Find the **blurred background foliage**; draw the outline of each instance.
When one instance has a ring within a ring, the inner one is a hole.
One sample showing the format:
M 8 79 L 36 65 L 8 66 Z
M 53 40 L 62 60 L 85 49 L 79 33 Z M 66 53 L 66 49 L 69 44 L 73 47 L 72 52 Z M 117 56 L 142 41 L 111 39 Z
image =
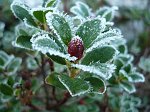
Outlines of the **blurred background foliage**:
M 135 59 L 134 60 L 134 65 L 137 67 L 138 71 L 144 74 L 146 81 L 142 83 L 136 85 L 137 92 L 131 95 L 134 96 L 130 98 L 127 94 L 119 97 L 115 96 L 113 93 L 108 96 L 113 102 L 109 102 L 109 104 L 118 107 L 117 105 L 127 105 L 123 107 L 133 106 L 138 107 L 137 109 L 141 112 L 150 112 L 150 0 L 62 0 L 62 4 L 60 4 L 60 8 L 66 13 L 71 15 L 70 8 L 78 1 L 82 1 L 89 5 L 93 10 L 97 10 L 102 6 L 118 6 L 119 9 L 114 18 L 115 26 L 121 29 L 122 32 L 127 41 L 129 52 L 134 55 Z M 21 69 L 20 66 L 21 62 L 25 72 L 30 72 L 30 75 L 35 75 L 34 71 L 39 72 L 37 68 L 38 66 L 36 60 L 34 56 L 38 57 L 37 54 L 33 54 L 32 52 L 26 51 L 25 55 L 24 50 L 13 47 L 12 43 L 15 39 L 15 33 L 14 33 L 17 29 L 16 24 L 20 24 L 19 20 L 14 17 L 10 9 L 10 5 L 13 0 L 0 0 L 0 56 L 12 57 L 14 63 L 10 62 L 6 65 L 5 73 L 0 72 L 0 76 L 3 74 L 9 74 L 6 79 L 5 76 L 0 77 L 0 81 L 9 84 L 9 86 L 0 86 L 1 89 L 6 89 L 6 87 L 9 92 L 8 97 L 3 96 L 0 92 L 0 112 L 9 112 L 11 111 L 18 112 L 18 110 L 22 110 L 22 112 L 27 112 L 23 110 L 28 110 L 26 106 L 21 107 L 22 104 L 18 103 L 16 98 L 10 96 L 12 95 L 12 91 L 10 87 L 13 86 L 16 88 L 16 97 L 19 91 L 16 86 L 22 82 L 21 78 L 24 73 L 20 73 L 19 69 Z M 99 112 L 98 106 L 92 102 L 100 103 L 104 103 L 100 101 L 103 99 L 102 96 L 96 96 L 91 98 L 91 96 L 86 96 L 81 101 L 79 98 L 77 102 L 73 97 L 67 107 L 62 107 L 63 112 L 72 112 L 76 111 L 81 112 Z M 37 7 L 41 4 L 47 0 L 23 0 L 31 7 Z M 40 86 L 39 83 L 40 79 L 34 78 L 32 81 L 32 87 L 35 92 Z M 61 65 L 56 65 L 56 70 L 64 71 L 66 67 L 59 69 Z M 40 103 L 37 98 L 33 98 L 33 103 L 37 103 L 43 105 L 41 101 Z M 16 64 L 18 68 L 10 68 L 11 64 Z M 25 90 L 26 94 L 31 94 L 31 91 Z M 23 80 L 23 84 L 25 84 L 27 80 Z M 131 100 L 136 103 L 130 104 Z M 125 103 L 126 99 L 130 102 L 126 103 Z M 25 98 L 30 99 L 27 95 Z M 30 107 L 35 108 L 31 104 Z M 117 97 L 117 100 L 112 98 Z M 80 104 L 79 107 L 75 105 Z M 119 100 L 121 102 L 115 102 Z M 102 108 L 106 105 L 104 105 L 100 108 Z M 7 59 L 4 61 L 8 61 Z M 38 94 L 40 94 L 41 90 Z M 76 101 L 77 103 L 73 103 Z M 133 111 L 136 112 L 136 110 Z

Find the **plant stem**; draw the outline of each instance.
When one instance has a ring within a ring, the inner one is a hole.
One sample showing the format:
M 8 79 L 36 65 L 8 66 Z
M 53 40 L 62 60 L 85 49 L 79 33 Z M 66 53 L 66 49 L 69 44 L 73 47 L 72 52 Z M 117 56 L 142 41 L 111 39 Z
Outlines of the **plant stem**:
M 45 56 L 41 55 L 42 62 L 41 63 L 41 73 L 43 78 L 44 88 L 45 93 L 46 97 L 45 95 L 46 103 L 46 108 L 48 108 L 49 102 L 49 93 L 47 87 L 47 85 L 45 81 L 46 75 L 44 68 L 45 63 L 44 58 L 44 57 Z
M 59 109 L 59 107 L 66 103 L 69 99 L 71 97 L 69 93 L 67 92 L 64 98 L 57 103 L 53 105 L 49 105 L 48 110 L 57 109 Z
M 56 92 L 55 94 L 56 90 L 55 87 L 52 87 L 52 96 L 57 103 L 58 103 L 58 101 L 56 97 Z

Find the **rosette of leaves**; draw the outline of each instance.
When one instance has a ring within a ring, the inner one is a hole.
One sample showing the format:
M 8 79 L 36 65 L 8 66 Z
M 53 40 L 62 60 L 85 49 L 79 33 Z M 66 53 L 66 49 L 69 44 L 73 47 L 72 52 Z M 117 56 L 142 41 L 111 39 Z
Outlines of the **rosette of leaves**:
M 132 96 L 134 95 L 129 95 L 128 93 L 124 93 L 121 95 L 119 95 L 117 91 L 115 92 L 114 90 L 113 92 L 108 90 L 109 92 L 108 91 L 109 95 L 108 93 L 109 104 L 108 104 L 112 111 L 113 112 L 118 112 L 116 111 L 121 112 L 139 112 L 138 109 L 139 106 L 140 108 L 141 104 L 141 99 L 138 97 Z M 116 97 L 117 96 L 119 97 Z
M 93 93 L 102 94 L 106 91 L 106 86 L 105 81 L 111 78 L 115 68 L 114 64 L 112 62 L 114 58 L 117 54 L 117 51 L 113 45 L 111 45 L 111 41 L 114 40 L 121 39 L 122 37 L 121 33 L 117 30 L 112 28 L 108 26 L 108 23 L 105 18 L 98 16 L 98 17 L 83 19 L 80 25 L 74 25 L 74 19 L 65 14 L 59 13 L 57 9 L 43 13 L 43 17 L 44 21 L 40 21 L 37 17 L 41 16 L 41 13 L 34 14 L 34 12 L 32 9 L 28 10 L 25 7 L 25 5 L 18 5 L 18 3 L 13 3 L 11 6 L 14 13 L 18 18 L 22 19 L 26 23 L 32 23 L 33 21 L 37 25 L 31 24 L 35 27 L 31 27 L 37 31 L 32 35 L 24 34 L 18 37 L 17 38 L 14 45 L 18 47 L 40 52 L 44 54 L 50 58 L 54 61 L 60 64 L 67 66 L 69 73 L 67 74 L 61 74 L 56 72 L 49 75 L 46 79 L 47 84 L 51 85 L 68 90 L 72 96 L 75 96 L 87 93 Z M 45 11 L 47 7 L 45 7 L 38 9 L 42 12 Z M 25 10 L 25 15 L 21 12 Z M 31 25 L 26 24 L 27 27 Z M 37 23 L 40 22 L 40 24 Z
M 17 105 L 19 104 L 16 98 L 14 98 L 14 96 L 16 89 L 16 85 L 18 84 L 19 80 L 18 75 L 18 71 L 20 71 L 20 67 L 22 62 L 22 59 L 18 57 L 16 57 L 13 55 L 9 55 L 5 52 L 1 50 L 0 51 L 0 100 L 1 98 L 0 103 L 1 106 L 0 111 L 12 111 L 14 112 L 17 107 L 18 110 Z M 7 106 L 4 104 L 9 103 L 10 105 L 11 106 Z M 18 106 L 22 107 L 20 105 Z M 16 111 L 18 111 L 17 109 Z
M 2 97 L 5 96 L 9 96 L 13 95 L 13 86 L 15 81 L 16 73 L 19 69 L 20 66 L 22 62 L 22 59 L 18 57 L 14 57 L 13 55 L 9 55 L 3 51 L 0 51 L 0 76 L 1 74 L 0 81 L 0 95 L 2 92 Z
M 133 56 L 127 53 L 127 48 L 125 44 L 121 45 L 119 45 L 118 48 L 120 52 L 120 54 L 115 58 L 114 63 L 116 65 L 116 69 L 114 75 L 110 78 L 108 82 L 113 86 L 120 86 L 121 88 L 129 93 L 132 93 L 136 91 L 134 83 L 143 82 L 145 81 L 145 79 L 143 75 L 144 74 L 142 74 L 138 72 L 137 72 L 136 68 L 132 63 L 134 58 L 133 57 Z

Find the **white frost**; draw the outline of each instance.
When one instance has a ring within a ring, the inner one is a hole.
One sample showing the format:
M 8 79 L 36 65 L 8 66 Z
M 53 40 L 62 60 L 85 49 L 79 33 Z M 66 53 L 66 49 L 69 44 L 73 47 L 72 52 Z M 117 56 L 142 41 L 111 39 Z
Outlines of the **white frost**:
M 70 54 L 64 54 L 64 53 L 60 51 L 59 47 L 55 42 L 55 41 L 51 39 L 48 35 L 49 34 L 45 34 L 39 33 L 38 34 L 33 36 L 30 41 L 32 42 L 32 45 L 33 49 L 34 49 L 43 53 L 44 54 L 49 53 L 51 55 L 59 56 L 66 59 L 70 61 L 74 61 L 78 58 L 74 57 L 70 57 Z M 48 46 L 43 46 L 38 44 L 39 41 L 43 39 L 46 39 L 52 41 L 53 41 L 53 46 L 54 44 L 55 48 L 51 48 Z
M 109 80 L 107 79 L 111 78 L 112 74 L 113 74 L 115 69 L 116 69 L 116 66 L 112 64 L 107 64 L 99 63 L 98 65 L 94 65 L 94 63 L 92 66 L 92 64 L 88 66 L 86 65 L 76 64 L 72 64 L 72 67 L 74 67 L 82 70 L 90 73 L 94 73 L 94 74 L 99 76 L 104 79 Z
M 67 84 L 65 84 L 64 80 L 61 79 L 59 75 L 58 77 L 59 81 L 65 86 L 71 95 L 72 97 L 77 96 L 79 96 L 86 93 L 90 92 L 91 88 L 89 84 L 89 88 L 86 90 L 76 93 L 77 94 L 72 93 L 72 92 L 69 88 Z M 88 84 L 87 81 L 86 83 Z

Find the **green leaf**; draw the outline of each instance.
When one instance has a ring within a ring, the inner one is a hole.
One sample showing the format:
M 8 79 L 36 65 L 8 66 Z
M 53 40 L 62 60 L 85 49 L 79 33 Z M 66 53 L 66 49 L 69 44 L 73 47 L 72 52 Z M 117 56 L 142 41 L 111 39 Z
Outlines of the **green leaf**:
M 140 68 L 146 72 L 150 72 L 150 57 L 146 58 L 145 57 L 141 57 L 140 60 L 139 64 L 138 65 Z
M 124 64 L 123 64 L 122 60 L 118 59 L 116 59 L 115 58 L 114 63 L 116 66 L 116 70 L 115 70 L 118 75 L 120 69 L 122 68 Z
M 65 89 L 64 85 L 59 81 L 58 76 L 61 75 L 57 73 L 53 73 L 49 75 L 48 75 L 45 80 L 47 84 L 60 88 Z
M 19 97 L 21 93 L 21 89 L 15 89 L 14 94 L 15 96 Z
M 58 56 L 52 55 L 47 54 L 48 56 L 49 57 L 54 61 L 60 64 L 65 65 L 66 65 L 66 60 L 63 58 Z
M 50 38 L 48 34 L 44 34 L 42 35 L 43 34 L 40 35 L 36 37 L 37 36 L 33 37 L 32 36 L 31 43 L 32 41 L 32 46 L 34 49 L 38 49 L 38 46 L 40 48 L 41 46 L 41 50 L 42 50 L 46 52 L 48 52 L 49 49 L 54 49 L 52 50 L 60 51 L 60 48 L 54 40 Z
M 136 91 L 135 86 L 131 83 L 126 81 L 122 81 L 120 84 L 120 85 L 123 89 L 129 93 L 134 93 Z
M 105 63 L 111 60 L 111 58 L 112 60 L 116 52 L 114 48 L 110 46 L 104 46 L 102 47 L 96 48 L 93 50 L 87 53 L 85 57 L 83 59 L 81 63 L 81 64 L 88 65 L 91 63 L 100 62 L 101 63 Z
M 0 69 L 5 69 L 6 67 L 11 61 L 14 57 L 15 56 L 11 55 L 10 56 L 3 51 L 0 51 Z
M 127 49 L 126 45 L 122 45 L 118 46 L 118 48 L 119 52 L 120 50 L 120 53 L 127 53 Z
M 48 0 L 46 4 L 45 3 L 45 7 L 52 7 L 55 3 L 56 5 L 56 1 L 58 0 Z
M 73 67 L 83 70 L 83 71 L 91 73 L 104 79 L 108 79 L 111 78 L 112 74 L 113 72 L 114 74 L 115 66 L 113 64 L 103 63 L 94 63 L 87 66 L 87 65 L 76 64 L 72 64 L 72 68 Z
M 0 21 L 0 38 L 3 37 L 3 33 L 5 25 L 4 23 Z
M 57 14 L 48 13 L 46 17 L 48 23 L 50 28 L 54 29 L 60 37 L 63 42 L 64 42 L 67 46 L 70 41 L 71 41 L 72 35 L 71 29 L 68 22 L 65 17 Z
M 100 110 L 98 106 L 99 105 L 97 105 L 93 103 L 94 104 L 91 104 L 87 105 L 88 112 L 100 112 Z M 81 110 L 81 112 L 82 112 L 82 111 Z
M 131 97 L 132 103 L 135 107 L 137 107 L 141 106 L 141 99 L 138 97 L 132 97 L 134 96 Z
M 90 88 L 88 83 L 83 80 L 79 78 L 70 78 L 69 76 L 65 75 L 61 75 L 57 78 L 59 78 L 60 82 L 64 85 L 71 95 L 72 96 L 78 96 L 86 93 L 89 92 Z
M 23 21 L 25 18 L 26 20 L 29 24 L 30 24 L 34 26 L 37 26 L 34 20 L 30 14 L 29 10 L 30 10 L 28 7 L 22 4 L 21 4 L 14 2 L 11 4 L 11 8 L 13 12 L 16 17 Z
M 94 77 L 89 77 L 85 79 L 83 79 L 89 82 L 91 89 L 91 91 L 90 92 L 98 94 L 102 94 L 106 91 L 106 87 L 105 83 L 102 79 Z
M 89 49 L 88 48 L 86 52 L 88 52 L 94 49 L 95 48 L 100 47 L 106 45 L 115 45 L 116 47 L 116 42 L 118 45 L 119 41 L 118 43 L 119 40 L 123 40 L 122 35 L 120 32 L 121 31 L 116 29 L 113 29 L 109 30 L 99 34 L 98 36 L 94 41 Z
M 32 12 L 35 18 L 42 23 L 46 23 L 46 13 L 50 12 L 48 11 L 52 12 L 52 9 L 45 8 L 41 9 L 37 9 L 39 8 L 35 9 L 34 8 L 33 12 Z
M 26 61 L 27 68 L 30 70 L 36 70 L 38 67 L 38 65 L 34 58 L 28 57 Z
M 141 74 L 137 72 L 135 73 L 133 73 L 129 74 L 129 77 L 132 78 L 128 81 L 136 83 L 137 82 L 144 82 L 145 80 L 144 76 Z
M 99 15 L 102 17 L 106 18 L 107 21 L 111 21 L 114 17 L 114 15 L 115 11 L 119 8 L 117 7 L 103 7 L 99 9 L 96 13 L 97 17 Z
M 64 51 L 62 46 L 60 44 L 59 45 L 57 41 L 50 37 L 53 37 L 47 34 L 43 34 L 41 33 L 39 34 L 38 34 L 34 36 L 33 36 L 31 40 L 33 49 L 34 49 L 43 53 L 43 54 L 47 54 L 61 57 L 62 58 L 72 61 L 76 60 L 76 57 L 70 57 L 70 55 Z
M 70 10 L 72 13 L 79 17 L 85 18 L 90 16 L 91 14 L 91 9 L 84 3 L 78 1 L 75 6 L 73 6 Z
M 17 47 L 23 48 L 29 50 L 33 49 L 32 48 L 32 43 L 30 42 L 31 36 L 25 36 L 21 35 L 17 37 L 15 43 L 13 44 Z
M 88 110 L 86 106 L 84 105 L 78 105 L 77 110 L 78 108 L 78 112 L 88 112 Z
M 13 94 L 13 90 L 9 85 L 3 84 L 1 82 L 0 87 L 0 92 L 4 94 L 5 95 L 11 96 Z
M 17 36 L 30 36 L 30 37 L 36 33 L 37 32 L 39 32 L 39 29 L 33 28 L 31 28 L 27 26 L 24 24 L 18 24 L 15 29 L 15 34 L 16 32 Z
M 0 56 L 0 65 L 2 68 L 5 64 L 5 59 L 4 61 L 3 57 Z
M 7 84 L 12 87 L 13 86 L 15 82 L 13 78 L 14 77 L 9 76 L 7 80 Z
M 132 62 L 134 58 L 132 55 L 126 54 L 120 54 L 120 56 L 119 54 L 117 58 L 121 59 L 122 60 L 124 64 L 131 63 L 132 63 Z
M 126 73 L 130 73 L 131 72 L 133 67 L 132 66 L 130 63 L 123 66 L 125 67 L 122 68 Z
M 104 30 L 105 24 L 105 19 L 94 18 L 96 19 L 89 20 L 85 22 L 82 24 L 81 25 L 77 30 L 76 35 L 77 35 L 82 38 L 85 49 L 89 48 L 93 42 L 98 36 L 100 33 L 101 32 Z
M 14 74 L 19 68 L 21 64 L 22 60 L 21 58 L 14 58 L 9 64 L 7 67 L 7 72 L 8 70 L 9 74 Z

